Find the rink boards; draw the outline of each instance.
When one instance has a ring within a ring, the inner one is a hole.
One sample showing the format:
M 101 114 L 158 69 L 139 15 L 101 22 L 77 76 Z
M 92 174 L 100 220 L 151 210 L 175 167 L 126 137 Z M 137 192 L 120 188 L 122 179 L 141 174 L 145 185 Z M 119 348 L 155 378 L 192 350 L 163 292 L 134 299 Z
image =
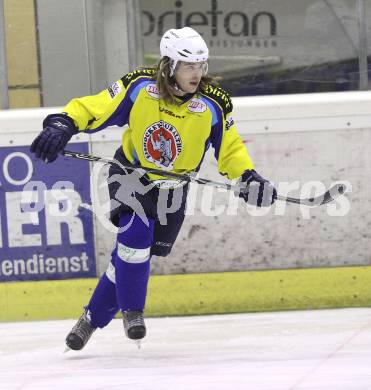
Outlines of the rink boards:
M 162 316 L 269 311 L 303 309 L 317 309 L 343 307 L 369 307 L 371 303 L 371 267 L 341 267 L 316 269 L 234 272 L 179 275 L 154 275 L 150 279 L 146 308 L 146 316 Z M 86 305 L 97 282 L 96 279 L 76 279 L 74 280 L 7 283 L 0 284 L 0 321 L 15 321 L 76 318 L 81 314 L 82 308 Z
M 338 181 L 347 181 L 353 190 L 334 204 L 318 208 L 290 206 L 278 202 L 269 210 L 256 210 L 233 198 L 230 194 L 203 186 L 191 187 L 189 212 L 172 253 L 168 258 L 153 258 L 148 313 L 156 315 L 289 309 L 311 307 L 369 306 L 371 302 L 367 288 L 371 261 L 370 246 L 371 207 L 369 174 L 371 166 L 370 98 L 370 92 L 351 92 L 234 99 L 236 124 L 259 172 L 274 182 L 280 193 L 291 188 L 290 196 L 304 196 L 323 189 Z M 69 220 L 60 211 L 55 224 L 48 218 L 49 212 L 43 211 L 32 217 L 36 223 L 31 228 L 23 213 L 12 219 L 13 212 L 19 205 L 12 187 L 3 187 L 2 198 L 0 242 L 1 280 L 0 306 L 4 320 L 19 318 L 68 318 L 80 311 L 96 282 L 95 277 L 103 273 L 107 267 L 115 235 L 97 213 L 93 215 L 86 209 L 79 207 Z M 41 127 L 42 118 L 57 109 L 38 110 L 11 110 L 0 113 L 2 151 L 19 148 L 24 148 L 23 154 Z M 94 166 L 81 160 L 70 168 L 48 166 L 49 173 L 60 179 L 63 170 L 72 172 L 72 176 L 89 167 L 90 183 L 74 188 L 74 203 L 101 204 L 107 195 L 106 188 L 99 190 L 94 175 Z M 117 127 L 90 136 L 82 134 L 68 147 L 72 150 L 87 146 L 90 153 L 100 156 L 111 156 L 120 143 L 122 130 Z M 200 173 L 202 177 L 223 180 L 217 173 L 216 163 L 210 150 Z M 43 308 L 44 299 L 62 304 L 47 305 Z M 18 185 L 26 174 L 12 178 Z M 50 181 L 45 191 L 52 191 L 54 185 Z M 8 160 L 9 173 L 13 160 Z M 100 190 L 104 199 L 96 197 Z

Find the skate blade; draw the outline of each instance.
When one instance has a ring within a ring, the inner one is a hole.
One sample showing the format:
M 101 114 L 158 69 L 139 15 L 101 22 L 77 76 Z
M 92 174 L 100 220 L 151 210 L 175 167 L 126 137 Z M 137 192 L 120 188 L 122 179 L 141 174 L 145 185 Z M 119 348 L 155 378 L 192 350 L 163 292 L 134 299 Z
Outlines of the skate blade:
M 139 338 L 138 340 L 134 340 L 134 342 L 138 349 L 141 349 L 141 341 Z
M 67 346 L 66 346 L 64 351 L 63 352 L 64 354 L 72 350 Z

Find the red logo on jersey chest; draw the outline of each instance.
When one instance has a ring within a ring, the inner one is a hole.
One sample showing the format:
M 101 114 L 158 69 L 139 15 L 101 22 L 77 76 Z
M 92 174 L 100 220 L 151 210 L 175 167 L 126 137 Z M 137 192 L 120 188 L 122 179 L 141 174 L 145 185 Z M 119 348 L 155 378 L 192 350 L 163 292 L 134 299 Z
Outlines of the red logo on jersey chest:
M 175 127 L 168 123 L 161 120 L 161 121 L 155 123 L 146 129 L 143 139 L 143 152 L 146 159 L 163 169 L 172 169 L 175 161 L 182 149 L 182 141 Z

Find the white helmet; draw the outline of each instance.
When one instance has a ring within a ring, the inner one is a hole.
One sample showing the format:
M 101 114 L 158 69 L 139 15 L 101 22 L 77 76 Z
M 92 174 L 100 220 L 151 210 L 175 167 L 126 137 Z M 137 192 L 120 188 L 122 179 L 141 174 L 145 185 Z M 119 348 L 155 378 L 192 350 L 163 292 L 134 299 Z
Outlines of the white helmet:
M 190 27 L 185 27 L 180 29 L 171 29 L 165 32 L 161 39 L 160 46 L 161 57 L 167 56 L 172 60 L 171 69 L 171 76 L 172 76 L 178 61 L 191 62 L 207 62 L 209 51 L 205 42 L 199 33 Z

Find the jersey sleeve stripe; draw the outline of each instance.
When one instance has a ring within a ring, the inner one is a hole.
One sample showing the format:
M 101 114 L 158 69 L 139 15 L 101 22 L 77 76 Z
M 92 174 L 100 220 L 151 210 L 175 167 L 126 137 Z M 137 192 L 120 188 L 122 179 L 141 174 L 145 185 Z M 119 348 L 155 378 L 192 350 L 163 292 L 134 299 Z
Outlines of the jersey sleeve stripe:
M 216 123 L 213 127 L 212 125 L 211 134 L 211 142 L 215 151 L 214 155 L 217 161 L 219 160 L 219 156 L 223 135 L 223 126 L 221 122 Z
M 123 127 L 128 121 L 129 114 L 131 110 L 133 104 L 127 95 L 122 101 L 113 113 L 101 124 L 98 127 L 85 130 L 83 132 L 90 133 L 94 133 L 104 129 L 111 126 L 116 126 Z
M 195 170 L 195 172 L 198 172 L 201 167 L 202 164 L 206 153 L 210 146 L 210 136 L 205 142 L 204 152 L 203 153 L 202 158 L 201 158 L 199 163 Z
M 202 96 L 202 100 L 207 104 L 211 111 L 213 115 L 212 125 L 211 132 L 211 143 L 215 151 L 215 157 L 218 161 L 223 134 L 223 115 L 221 107 L 212 99 L 207 96 Z
M 148 84 L 153 83 L 153 80 L 137 80 L 140 81 L 138 85 L 135 86 L 130 94 L 130 98 L 133 103 L 136 99 L 141 89 L 147 86 Z M 131 85 L 129 89 L 130 91 L 131 87 Z M 136 82 L 132 83 L 135 84 L 135 83 Z M 129 91 L 128 92 L 129 94 Z
M 212 126 L 216 124 L 219 119 L 217 114 L 216 107 L 218 110 L 218 106 L 216 106 L 216 103 L 215 103 L 206 97 L 205 96 L 201 96 L 201 100 L 205 102 L 209 108 L 212 114 Z
M 140 90 L 143 86 L 150 82 L 149 80 L 144 80 L 142 78 L 136 80 L 131 84 L 126 92 L 124 99 L 120 103 L 113 113 L 102 123 L 98 127 L 85 130 L 85 132 L 89 133 L 93 133 L 101 130 L 107 127 L 112 126 L 117 126 L 121 127 L 128 124 L 129 119 L 129 115 L 132 107 L 135 100 L 136 99 L 132 100 L 132 94 L 134 93 L 135 98 L 137 97 Z
M 140 159 L 139 158 L 136 150 L 135 149 L 134 147 L 133 154 L 134 159 L 133 163 L 135 164 L 139 164 L 140 163 Z

